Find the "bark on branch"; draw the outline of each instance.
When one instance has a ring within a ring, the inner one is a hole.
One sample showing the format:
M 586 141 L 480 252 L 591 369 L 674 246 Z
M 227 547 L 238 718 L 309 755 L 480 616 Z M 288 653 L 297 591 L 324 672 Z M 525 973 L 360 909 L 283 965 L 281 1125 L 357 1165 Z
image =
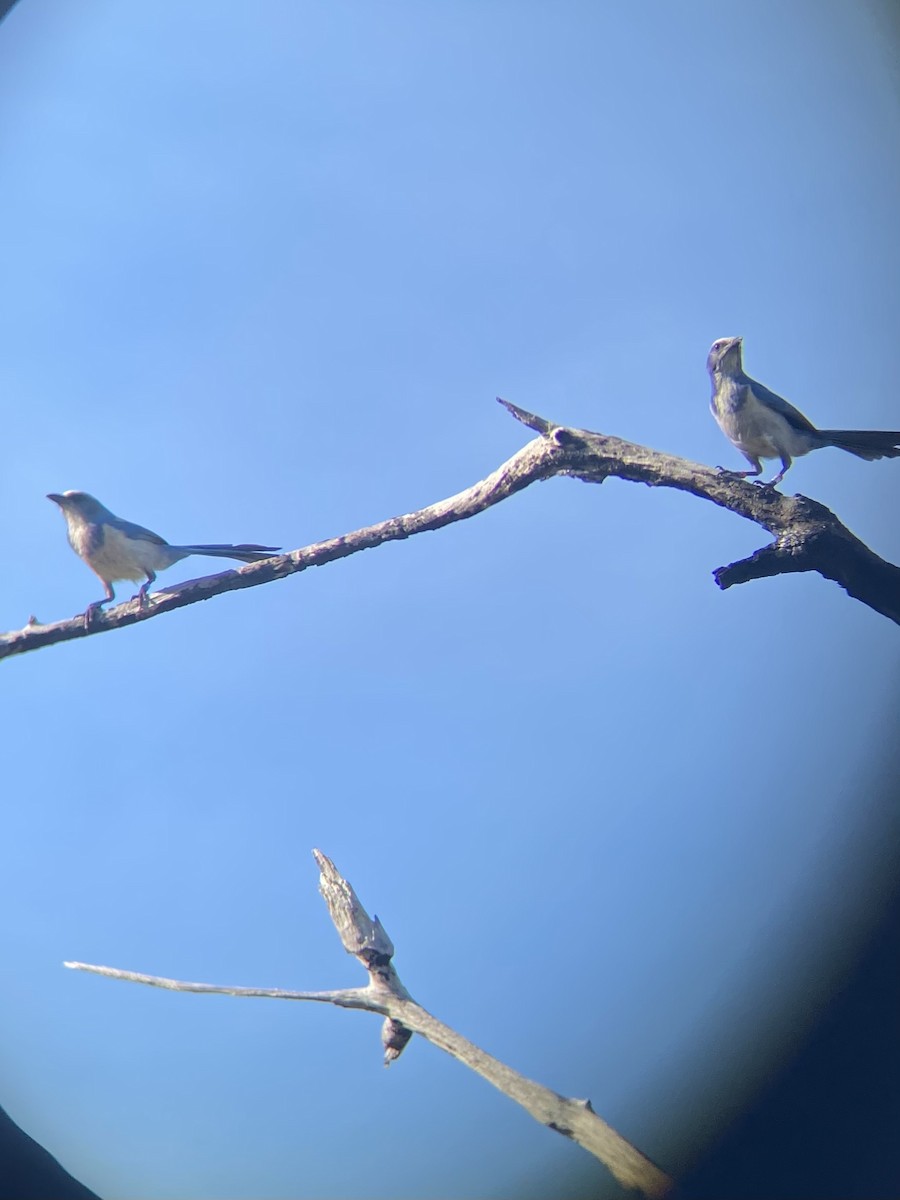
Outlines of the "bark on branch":
M 79 962 L 65 962 L 65 967 L 175 991 L 318 1002 L 375 1013 L 386 1017 L 382 1032 L 385 1066 L 398 1058 L 414 1032 L 468 1066 L 529 1112 L 539 1122 L 568 1137 L 597 1157 L 623 1186 L 654 1200 L 670 1195 L 675 1182 L 592 1111 L 591 1101 L 566 1098 L 523 1076 L 468 1041 L 416 1003 L 401 982 L 391 962 L 395 948 L 377 917 L 370 918 L 350 885 L 322 852 L 313 850 L 320 872 L 319 887 L 345 949 L 359 960 L 370 975 L 367 987 L 322 991 L 291 991 L 280 989 L 233 987 L 187 982 Z
M 455 495 L 419 510 L 253 564 L 165 588 L 151 594 L 143 610 L 135 599 L 103 611 L 86 630 L 82 615 L 48 625 L 31 619 L 22 629 L 0 634 L 0 659 L 72 639 L 86 637 L 150 619 L 227 592 L 268 583 L 391 541 L 400 540 L 472 517 L 534 483 L 559 475 L 599 484 L 610 476 L 654 487 L 671 487 L 709 501 L 766 529 L 776 539 L 753 555 L 713 571 L 719 588 L 773 575 L 813 570 L 838 583 L 853 597 L 900 624 L 900 569 L 876 555 L 821 504 L 802 495 L 790 496 L 711 468 L 611 436 L 555 425 L 506 401 L 499 401 L 512 415 L 539 435 L 484 479 Z

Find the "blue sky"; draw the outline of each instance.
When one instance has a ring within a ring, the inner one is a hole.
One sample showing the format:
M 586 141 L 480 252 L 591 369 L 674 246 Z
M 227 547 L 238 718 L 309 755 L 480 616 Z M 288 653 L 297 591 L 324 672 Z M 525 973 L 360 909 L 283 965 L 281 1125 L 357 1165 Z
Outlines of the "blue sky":
M 469 522 L 112 634 L 27 655 L 4 665 L 5 835 L 0 844 L 0 899 L 6 911 L 2 1101 L 12 1116 L 92 1189 L 125 1200 L 516 1196 L 526 1180 L 601 1169 L 439 1052 L 416 1041 L 386 1074 L 374 1018 L 313 1007 L 170 995 L 64 972 L 70 958 L 213 982 L 316 989 L 361 983 L 317 896 L 312 846 L 329 853 L 394 939 L 400 976 L 421 1003 L 498 1057 L 557 1090 L 581 1097 L 664 1167 L 675 1170 L 778 1057 L 850 955 L 877 893 L 876 847 L 897 834 L 873 787 L 881 747 L 896 729 L 897 629 L 816 576 L 775 579 L 719 593 L 709 572 L 763 545 L 763 532 L 693 498 L 608 481 L 601 489 L 557 479 Z M 614 5 L 485 1 L 123 5 L 22 0 L 0 27 L 0 317 L 6 434 L 0 526 L 7 561 L 0 628 L 73 615 L 100 593 L 44 493 L 79 487 L 172 541 L 260 541 L 292 548 L 440 500 L 489 473 L 528 437 L 493 401 L 498 394 L 552 419 L 619 435 L 711 464 L 742 465 L 709 416 L 706 352 L 714 337 L 743 333 L 747 369 L 824 426 L 895 428 L 900 196 L 900 94 L 876 9 L 830 1 Z M 900 561 L 900 465 L 825 451 L 797 462 L 784 484 L 827 503 L 877 552 Z M 196 559 L 171 569 L 169 583 L 203 573 Z

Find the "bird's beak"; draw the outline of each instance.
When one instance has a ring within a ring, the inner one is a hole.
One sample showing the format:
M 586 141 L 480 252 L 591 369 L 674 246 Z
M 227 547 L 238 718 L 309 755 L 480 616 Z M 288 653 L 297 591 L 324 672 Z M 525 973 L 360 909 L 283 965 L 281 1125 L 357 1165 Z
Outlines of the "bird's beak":
M 46 498 L 63 507 L 64 499 L 62 495 L 53 493 L 48 494 Z

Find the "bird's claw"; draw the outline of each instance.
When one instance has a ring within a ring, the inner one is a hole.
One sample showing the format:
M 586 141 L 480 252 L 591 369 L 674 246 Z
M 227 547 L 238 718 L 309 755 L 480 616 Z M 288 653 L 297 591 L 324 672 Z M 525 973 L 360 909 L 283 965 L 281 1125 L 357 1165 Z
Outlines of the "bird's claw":
M 90 604 L 84 613 L 84 625 L 85 631 L 89 633 L 95 621 L 96 615 L 102 612 L 102 606 L 105 601 L 100 601 Z
M 735 479 L 746 480 L 757 472 L 752 472 L 742 471 L 717 465 L 715 469 L 718 474 L 731 479 Z M 753 482 L 761 483 L 758 479 Z

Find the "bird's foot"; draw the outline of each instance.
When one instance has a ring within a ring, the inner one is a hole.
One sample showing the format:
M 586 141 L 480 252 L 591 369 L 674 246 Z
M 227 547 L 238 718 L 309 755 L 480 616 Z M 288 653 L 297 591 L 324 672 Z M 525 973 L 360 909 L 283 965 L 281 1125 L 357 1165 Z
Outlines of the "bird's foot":
M 717 465 L 716 468 L 717 473 L 723 476 L 734 479 L 747 479 L 760 474 L 756 471 L 744 471 L 732 469 Z
M 140 610 L 144 611 L 149 607 L 148 590 L 155 581 L 156 577 L 155 574 L 151 574 L 139 590 L 137 594 L 134 598 L 138 600 Z
M 104 600 L 91 603 L 85 611 L 83 616 L 85 632 L 90 632 L 96 620 L 97 615 L 103 613 L 103 605 L 107 602 Z

